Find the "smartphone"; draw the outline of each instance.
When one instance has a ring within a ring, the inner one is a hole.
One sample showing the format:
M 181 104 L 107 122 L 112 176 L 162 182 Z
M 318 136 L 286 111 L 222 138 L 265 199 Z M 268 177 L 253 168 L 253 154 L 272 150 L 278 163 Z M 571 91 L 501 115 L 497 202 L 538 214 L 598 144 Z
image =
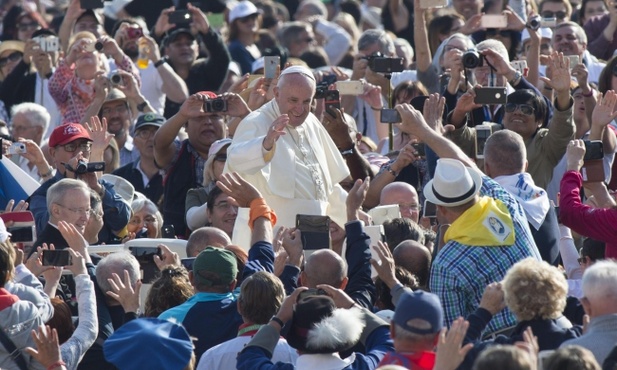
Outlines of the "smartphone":
M 336 81 L 336 87 L 340 94 L 341 95 L 352 95 L 356 96 L 358 95 L 362 95 L 364 91 L 364 88 L 361 81 Z
M 162 230 L 162 238 L 173 239 L 177 238 L 176 237 L 174 225 L 169 224 L 167 225 L 163 225 Z
M 397 110 L 393 108 L 385 108 L 381 110 L 380 119 L 381 123 L 398 123 L 402 122 L 401 116 Z
M 168 13 L 168 22 L 172 24 L 186 25 L 191 23 L 192 21 L 192 17 L 189 11 L 187 10 L 179 10 Z
M 420 0 L 420 7 L 421 9 L 440 8 L 445 7 L 449 4 L 447 0 Z
M 507 91 L 505 87 L 484 87 L 475 89 L 476 96 L 474 100 L 476 104 L 490 105 L 497 104 L 505 104 L 507 101 Z
M 10 238 L 11 242 L 25 242 L 23 243 L 33 242 L 35 239 L 35 229 L 33 225 L 31 226 L 26 226 L 8 227 L 7 232 L 11 234 Z
M 181 261 L 182 266 L 186 268 L 188 271 L 192 271 L 193 269 L 193 265 L 196 258 L 197 257 L 191 257 L 189 258 L 182 258 Z
M 325 111 L 328 112 L 333 108 L 341 109 L 339 90 L 326 90 L 325 93 L 324 97 L 325 107 Z
M 484 154 L 484 149 L 486 142 L 492 133 L 492 129 L 490 125 L 483 124 L 475 126 L 476 136 L 475 146 L 476 150 L 476 159 L 483 159 L 484 157 L 483 152 Z
M 272 79 L 276 77 L 276 75 L 277 67 L 280 66 L 280 57 L 278 56 L 265 56 L 264 58 L 264 62 L 265 78 Z
M 508 23 L 507 20 L 507 16 L 502 14 L 498 15 L 483 15 L 481 18 L 481 27 L 486 29 L 487 28 L 495 28 L 499 29 L 502 28 L 506 28 Z
M 72 265 L 72 257 L 67 249 L 63 249 L 59 250 L 42 250 L 42 266 L 56 266 L 60 267 Z
M 517 71 L 521 73 L 522 75 L 526 76 L 527 74 L 528 69 L 527 62 L 526 60 L 516 60 L 511 62 L 512 67 Z
M 572 70 L 575 66 L 579 64 L 579 56 L 577 55 L 568 55 L 570 56 L 566 56 L 569 60 L 570 61 L 570 65 L 569 69 Z
M 303 249 L 307 250 L 326 249 L 330 249 L 330 235 L 329 230 L 330 222 L 330 218 L 326 216 L 297 214 L 296 219 L 296 228 L 301 231 L 301 238 L 303 246 Z
M 605 181 L 604 163 L 603 159 L 595 159 L 593 160 L 586 160 L 581 168 L 580 172 L 584 183 L 601 182 Z
M 398 204 L 393 205 L 384 205 L 375 207 L 369 210 L 368 213 L 371 217 L 374 225 L 383 225 L 387 221 L 396 218 L 401 218 L 400 208 Z
M 584 161 L 601 159 L 604 157 L 603 148 L 603 143 L 599 140 L 595 140 L 591 141 L 585 140 L 584 142 L 586 150 L 584 157 Z
M 154 263 L 154 256 L 156 255 L 160 257 L 161 253 L 160 248 L 156 247 L 129 247 L 129 250 L 133 256 L 135 256 L 139 263 Z
M 437 209 L 435 204 L 427 200 L 425 200 L 423 210 L 423 217 L 428 218 L 436 218 L 437 216 Z
M 557 218 L 558 224 L 561 224 L 560 215 L 559 210 L 560 210 L 559 206 L 554 206 L 555 213 Z
M 102 0 L 80 0 L 80 7 L 83 9 L 95 9 L 104 8 L 104 1 Z
M 16 143 L 12 143 L 8 150 L 7 154 L 9 154 L 13 155 L 27 153 L 27 151 L 25 143 L 19 142 L 14 142 Z
M 424 143 L 420 143 L 416 142 L 417 143 L 412 143 L 412 146 L 416 152 L 416 156 L 424 157 L 426 156 L 425 145 Z
M 321 295 L 323 296 L 327 296 L 327 292 L 325 290 L 321 289 L 309 288 L 310 289 L 301 292 L 298 296 L 297 301 L 313 296 L 317 296 Z

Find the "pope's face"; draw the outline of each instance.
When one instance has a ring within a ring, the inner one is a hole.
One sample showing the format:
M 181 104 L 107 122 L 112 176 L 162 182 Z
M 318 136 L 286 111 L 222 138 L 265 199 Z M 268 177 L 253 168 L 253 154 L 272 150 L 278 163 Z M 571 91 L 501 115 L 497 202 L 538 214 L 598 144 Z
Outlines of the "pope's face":
M 282 81 L 275 89 L 275 96 L 281 114 L 288 114 L 289 118 L 289 124 L 294 127 L 300 126 L 306 119 L 310 112 L 311 104 L 315 91 L 315 84 L 306 77 L 300 74 L 290 74 L 284 76 Z

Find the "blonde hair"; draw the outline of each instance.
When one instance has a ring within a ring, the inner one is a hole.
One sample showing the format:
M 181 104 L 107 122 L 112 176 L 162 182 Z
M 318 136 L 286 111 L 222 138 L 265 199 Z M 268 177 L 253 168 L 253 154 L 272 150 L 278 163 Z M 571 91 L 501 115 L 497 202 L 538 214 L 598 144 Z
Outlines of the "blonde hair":
M 565 307 L 568 289 L 568 284 L 563 274 L 555 267 L 543 261 L 539 261 L 530 257 L 518 262 L 507 272 L 503 282 L 505 301 L 507 305 L 520 322 L 537 318 L 544 319 L 554 319 L 560 317 Z

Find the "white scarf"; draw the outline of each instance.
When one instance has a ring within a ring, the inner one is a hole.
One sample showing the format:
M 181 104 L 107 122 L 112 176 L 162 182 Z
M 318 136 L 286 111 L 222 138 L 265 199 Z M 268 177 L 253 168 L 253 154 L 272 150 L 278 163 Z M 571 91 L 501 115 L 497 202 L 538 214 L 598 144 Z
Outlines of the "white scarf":
M 514 196 L 521 205 L 525 213 L 530 224 L 538 231 L 550 209 L 550 203 L 546 191 L 540 187 L 536 186 L 530 174 L 528 173 L 519 173 L 519 174 L 500 176 L 493 179 Z

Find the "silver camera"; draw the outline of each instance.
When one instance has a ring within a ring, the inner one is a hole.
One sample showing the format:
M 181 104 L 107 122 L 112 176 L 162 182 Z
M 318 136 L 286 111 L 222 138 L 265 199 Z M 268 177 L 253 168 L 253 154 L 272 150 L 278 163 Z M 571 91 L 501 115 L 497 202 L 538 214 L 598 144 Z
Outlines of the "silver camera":
M 60 45 L 59 38 L 55 36 L 38 36 L 33 38 L 33 40 L 37 42 L 41 50 L 45 52 L 56 52 L 60 50 Z

